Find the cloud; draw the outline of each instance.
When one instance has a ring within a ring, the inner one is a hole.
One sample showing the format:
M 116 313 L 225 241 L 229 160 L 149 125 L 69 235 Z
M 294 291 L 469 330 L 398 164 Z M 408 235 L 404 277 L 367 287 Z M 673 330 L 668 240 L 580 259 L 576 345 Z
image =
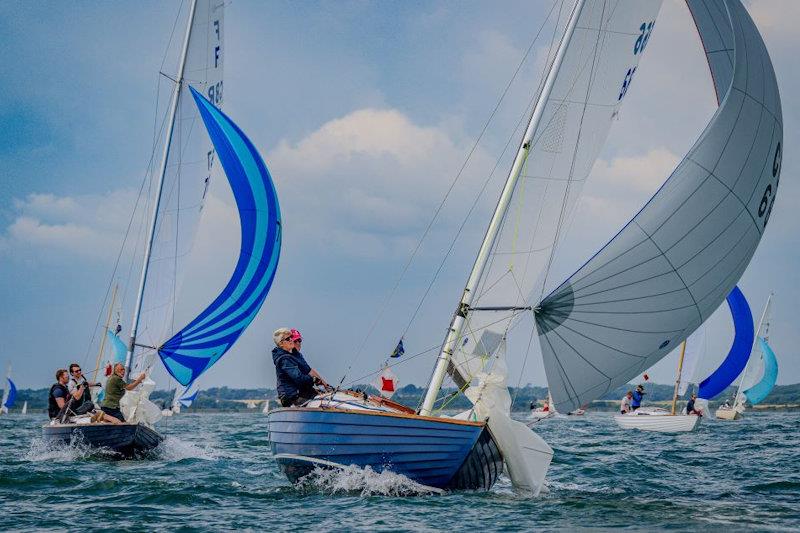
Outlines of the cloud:
M 124 234 L 135 199 L 135 191 L 125 189 L 99 195 L 59 196 L 48 193 L 31 193 L 23 199 L 15 198 L 11 200 L 12 212 L 11 221 L 0 235 L 0 251 L 16 256 L 66 253 L 70 255 L 90 258 L 94 260 L 112 260 Z
M 283 209 L 287 236 L 324 248 L 373 257 L 402 250 L 407 254 L 409 243 L 418 238 L 462 163 L 470 147 L 461 145 L 439 127 L 418 125 L 396 109 L 360 109 L 328 122 L 297 142 L 282 141 L 266 159 L 276 180 Z M 490 159 L 479 149 L 448 203 L 459 208 L 444 213 L 445 219 L 462 217 L 477 190 L 473 186 L 486 175 Z

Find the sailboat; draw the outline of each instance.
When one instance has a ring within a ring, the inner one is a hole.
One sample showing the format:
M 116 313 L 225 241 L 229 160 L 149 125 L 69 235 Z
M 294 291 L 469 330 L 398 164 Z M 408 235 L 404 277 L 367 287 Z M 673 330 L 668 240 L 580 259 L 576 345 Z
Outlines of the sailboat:
M 29 402 L 25 401 L 21 410 L 21 414 L 26 416 L 27 412 L 28 403 Z
M 771 314 L 772 292 L 770 294 L 759 322 L 757 334 L 752 344 L 752 353 L 741 373 L 741 377 L 732 406 L 721 406 L 715 413 L 716 418 L 724 420 L 736 420 L 741 418 L 745 410 L 745 402 L 749 401 L 752 405 L 756 405 L 766 398 L 776 383 L 778 370 L 777 360 L 774 353 L 769 344 L 769 334 Z M 750 363 L 754 357 L 758 353 L 757 363 L 755 367 L 750 367 Z M 757 382 L 745 385 L 749 378 Z M 749 368 L 756 369 L 752 373 L 748 373 Z M 747 390 L 741 390 L 747 385 Z
M 7 385 L 4 389 L 2 400 L 0 403 L 0 414 L 9 414 L 9 411 L 13 406 L 16 400 L 17 390 L 16 386 L 11 379 L 11 365 L 9 364 L 7 368 L 7 372 L 6 377 Z
M 222 104 L 223 28 L 223 0 L 192 0 L 189 5 L 177 74 L 174 78 L 155 193 L 125 361 L 126 376 L 150 371 L 157 355 L 171 376 L 179 383 L 188 387 L 226 353 L 256 316 L 270 289 L 278 263 L 281 239 L 280 214 L 275 188 L 267 168 L 255 147 L 237 125 L 218 108 Z M 183 264 L 179 259 L 189 252 L 213 170 L 220 165 L 224 171 L 236 202 L 241 230 L 241 243 L 238 260 L 232 276 L 220 293 L 197 317 L 182 328 L 175 328 L 174 307 Z M 163 438 L 153 427 L 162 413 L 148 398 L 156 384 L 149 377 L 134 391 L 126 391 L 119 405 L 127 421 L 122 424 L 92 423 L 89 417 L 55 420 L 42 428 L 44 440 L 68 442 L 78 437 L 91 446 L 109 448 L 125 456 L 137 455 L 155 448 Z
M 269 414 L 270 445 L 276 462 L 290 480 L 296 481 L 317 468 L 335 468 L 349 464 L 400 473 L 421 484 L 439 488 L 489 489 L 505 466 L 515 488 L 539 494 L 554 451 L 530 429 L 511 419 L 504 354 L 510 337 L 525 318 L 535 323 L 554 406 L 561 412 L 573 411 L 623 384 L 665 356 L 690 335 L 719 306 L 737 282 L 754 253 L 769 216 L 778 183 L 782 137 L 780 99 L 768 54 L 752 20 L 738 0 L 689 1 L 711 69 L 720 106 L 702 135 L 663 186 L 627 226 L 565 282 L 545 296 L 544 289 L 555 250 L 572 215 L 581 188 L 625 96 L 652 31 L 660 5 L 659 1 L 577 1 L 537 96 L 536 103 L 441 350 L 420 411 L 377 398 L 341 391 L 323 394 L 302 407 L 276 409 Z M 436 410 L 444 376 L 449 375 L 474 407 L 451 419 Z M 538 200 L 533 209 L 524 204 L 526 198 Z M 522 239 L 520 228 L 536 228 Z
M 624 429 L 636 429 L 671 433 L 693 431 L 700 422 L 701 417 L 691 414 L 677 412 L 677 399 L 685 393 L 700 352 L 698 344 L 704 341 L 704 328 L 701 327 L 688 339 L 681 346 L 671 410 L 654 407 L 641 408 L 626 414 L 614 416 L 615 422 Z M 726 299 L 734 323 L 735 335 L 731 349 L 717 370 L 699 384 L 698 398 L 704 400 L 710 399 L 729 386 L 745 365 L 750 353 L 753 334 L 753 319 L 746 299 L 737 285 L 731 292 Z M 689 349 L 689 340 L 694 340 L 693 346 Z

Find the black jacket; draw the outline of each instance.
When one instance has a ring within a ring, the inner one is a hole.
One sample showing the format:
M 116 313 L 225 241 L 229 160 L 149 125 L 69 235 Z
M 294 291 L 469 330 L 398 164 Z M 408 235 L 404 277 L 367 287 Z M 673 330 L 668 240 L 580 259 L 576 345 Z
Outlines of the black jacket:
M 60 383 L 55 383 L 50 389 L 48 399 L 48 415 L 51 420 L 58 417 L 62 409 L 58 406 L 54 392 L 55 390 L 60 389 L 63 393 L 62 397 L 66 405 L 68 403 L 70 396 L 67 386 L 63 385 Z
M 275 347 L 272 351 L 273 361 L 276 367 L 277 387 L 278 396 L 282 398 L 292 398 L 300 395 L 311 398 L 317 395 L 313 389 L 314 381 L 313 377 L 309 375 L 311 368 L 305 360 L 302 354 L 296 350 L 289 352 L 279 347 Z

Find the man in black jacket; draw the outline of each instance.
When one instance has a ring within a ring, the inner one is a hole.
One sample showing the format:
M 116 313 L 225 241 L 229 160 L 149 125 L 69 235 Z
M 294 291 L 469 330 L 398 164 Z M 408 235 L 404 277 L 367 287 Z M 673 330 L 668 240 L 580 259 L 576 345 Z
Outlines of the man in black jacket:
M 280 328 L 273 333 L 273 339 L 276 345 L 272 352 L 273 361 L 276 367 L 277 389 L 280 402 L 283 407 L 303 404 L 317 395 L 314 385 L 329 387 L 325 381 L 305 360 L 300 350 L 302 339 L 300 332 L 295 329 Z
M 50 419 L 54 419 L 59 418 L 62 412 L 65 407 L 70 396 L 67 386 L 69 377 L 66 369 L 59 369 L 56 373 L 56 383 L 51 386 L 48 397 L 48 415 Z

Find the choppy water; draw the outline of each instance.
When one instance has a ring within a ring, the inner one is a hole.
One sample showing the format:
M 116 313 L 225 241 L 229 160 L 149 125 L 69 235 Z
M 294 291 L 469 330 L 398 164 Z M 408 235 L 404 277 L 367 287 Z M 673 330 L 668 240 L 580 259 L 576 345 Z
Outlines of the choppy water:
M 174 417 L 162 428 L 168 439 L 152 461 L 120 461 L 74 448 L 47 449 L 39 439 L 42 416 L 0 416 L 0 530 L 111 528 L 134 531 L 174 529 L 339 530 L 487 530 L 572 529 L 585 527 L 645 529 L 777 530 L 800 529 L 800 413 L 751 414 L 735 424 L 704 420 L 697 432 L 673 436 L 618 430 L 609 414 L 591 413 L 581 418 L 558 418 L 541 422 L 536 429 L 557 451 L 549 476 L 550 493 L 534 500 L 517 497 L 504 477 L 490 493 L 469 492 L 440 495 L 394 496 L 414 489 L 404 477 L 355 471 L 321 477 L 300 490 L 289 485 L 271 459 L 266 438 L 266 417 L 258 413 L 186 415 Z

